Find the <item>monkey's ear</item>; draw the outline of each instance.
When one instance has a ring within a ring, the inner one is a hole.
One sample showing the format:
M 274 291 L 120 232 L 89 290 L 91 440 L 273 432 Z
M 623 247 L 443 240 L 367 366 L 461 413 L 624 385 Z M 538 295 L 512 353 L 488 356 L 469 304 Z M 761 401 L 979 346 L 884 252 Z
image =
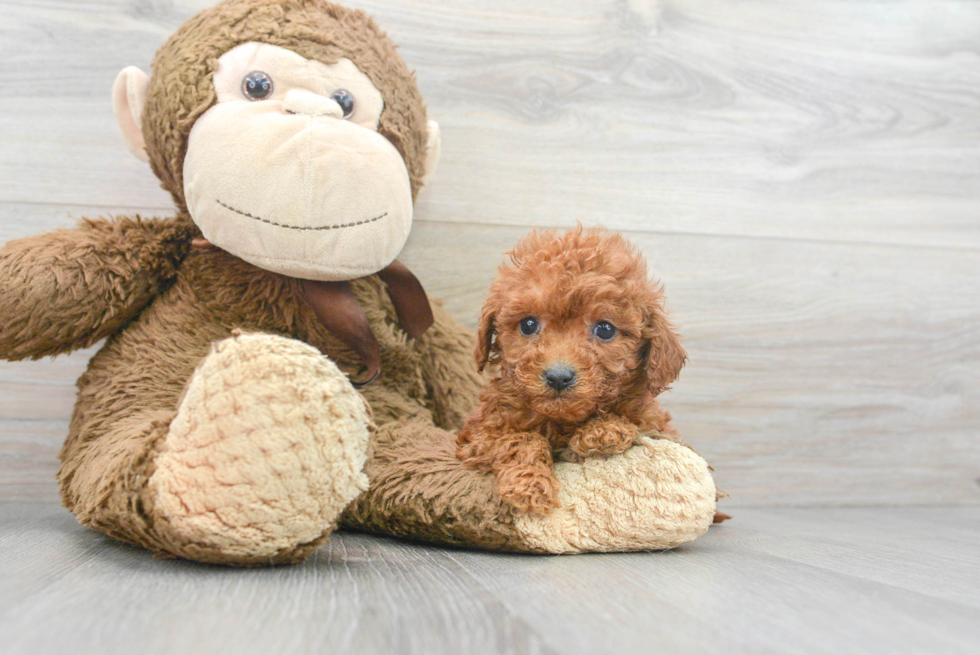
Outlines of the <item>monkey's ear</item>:
M 428 183 L 437 166 L 441 151 L 441 140 L 440 129 L 438 123 L 430 120 L 428 123 L 428 136 L 426 149 L 425 170 L 422 179 L 423 186 Z
M 114 84 L 112 94 L 112 102 L 115 115 L 124 140 L 128 148 L 136 157 L 145 162 L 149 161 L 141 126 L 141 118 L 147 96 L 147 92 L 150 80 L 148 75 L 133 65 L 122 70 L 117 77 Z

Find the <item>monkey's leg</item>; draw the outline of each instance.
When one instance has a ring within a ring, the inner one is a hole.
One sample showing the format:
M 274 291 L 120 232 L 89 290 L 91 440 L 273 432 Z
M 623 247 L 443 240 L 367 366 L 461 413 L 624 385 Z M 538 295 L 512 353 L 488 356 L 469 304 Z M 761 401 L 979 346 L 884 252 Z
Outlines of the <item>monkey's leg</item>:
M 194 372 L 175 411 L 139 413 L 108 428 L 103 436 L 90 440 L 63 465 L 63 494 L 80 521 L 115 537 L 167 554 L 206 562 L 250 565 L 300 561 L 321 544 L 332 530 L 342 509 L 365 488 L 367 480 L 362 470 L 368 443 L 369 418 L 363 401 L 336 366 L 307 344 L 277 336 L 252 334 L 219 341 Z
M 545 553 L 610 552 L 669 549 L 697 538 L 709 528 L 715 513 L 715 488 L 706 462 L 691 449 L 669 440 L 643 436 L 625 453 L 604 458 L 593 458 L 581 464 L 558 462 L 553 470 L 560 483 L 559 506 L 544 516 L 515 510 L 500 499 L 492 473 L 466 468 L 456 457 L 455 436 L 420 420 L 410 422 L 385 424 L 373 434 L 371 454 L 365 468 L 371 482 L 368 491 L 357 498 L 342 516 L 342 527 L 441 544 L 487 549 Z

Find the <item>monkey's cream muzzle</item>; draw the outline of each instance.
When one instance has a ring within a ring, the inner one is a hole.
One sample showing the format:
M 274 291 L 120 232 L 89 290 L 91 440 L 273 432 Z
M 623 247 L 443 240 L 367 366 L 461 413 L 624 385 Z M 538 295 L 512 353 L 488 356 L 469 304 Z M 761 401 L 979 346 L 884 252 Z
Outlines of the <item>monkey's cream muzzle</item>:
M 238 46 L 221 55 L 212 81 L 218 101 L 196 120 L 189 136 L 183 167 L 184 199 L 193 220 L 212 244 L 264 269 L 299 278 L 320 281 L 341 281 L 376 273 L 390 264 L 404 246 L 411 227 L 413 211 L 412 187 L 408 171 L 400 152 L 377 131 L 384 106 L 383 95 L 352 61 L 343 57 L 330 64 L 305 58 L 286 48 L 252 41 Z M 113 88 L 113 104 L 126 145 L 140 160 L 149 161 L 140 123 L 150 78 L 131 66 L 120 73 Z M 440 149 L 438 124 L 429 120 L 424 182 L 435 168 Z
M 184 187 L 188 210 L 205 237 L 211 243 L 259 267 L 290 276 L 316 280 L 347 280 L 374 273 L 389 265 L 402 249 L 410 232 L 413 213 L 411 183 L 402 157 L 389 141 L 376 132 L 341 118 L 336 101 L 305 91 L 290 91 L 283 101 L 218 103 L 206 112 L 192 128 L 184 170 Z

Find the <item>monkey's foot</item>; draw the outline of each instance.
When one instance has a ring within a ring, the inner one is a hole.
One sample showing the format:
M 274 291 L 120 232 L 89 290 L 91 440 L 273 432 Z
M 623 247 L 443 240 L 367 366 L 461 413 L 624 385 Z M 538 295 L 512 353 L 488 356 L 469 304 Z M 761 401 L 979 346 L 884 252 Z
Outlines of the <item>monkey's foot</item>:
M 561 485 L 558 496 L 561 505 L 545 515 L 524 513 L 514 513 L 514 526 L 529 549 L 549 553 L 607 552 L 668 549 L 694 539 L 707 531 L 715 515 L 715 488 L 706 462 L 692 450 L 673 441 L 640 436 L 636 445 L 622 454 L 603 458 L 590 458 L 579 464 L 560 462 L 555 465 L 555 474 Z
M 342 510 L 368 486 L 363 471 L 370 433 L 367 407 L 341 371 L 315 349 L 298 341 L 272 335 L 254 334 L 233 337 L 217 343 L 193 375 L 159 454 L 144 497 L 154 530 L 169 554 L 207 562 L 250 565 L 300 561 L 322 544 L 333 529 Z

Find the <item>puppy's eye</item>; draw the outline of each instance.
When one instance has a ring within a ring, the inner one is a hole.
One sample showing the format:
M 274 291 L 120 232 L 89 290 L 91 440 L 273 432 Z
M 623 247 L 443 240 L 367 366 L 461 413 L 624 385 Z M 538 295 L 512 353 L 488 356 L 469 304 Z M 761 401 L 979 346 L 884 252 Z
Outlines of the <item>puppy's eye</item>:
M 616 335 L 618 331 L 617 328 L 607 321 L 600 321 L 593 327 L 593 334 L 599 339 L 606 342 L 611 341 Z
M 339 104 L 343 112 L 343 118 L 346 119 L 350 118 L 354 111 L 355 107 L 355 103 L 354 98 L 349 91 L 340 88 L 329 97 Z
M 272 95 L 274 88 L 274 84 L 272 78 L 264 72 L 258 71 L 254 71 L 247 74 L 242 82 L 242 93 L 250 100 L 256 101 L 266 99 Z
M 538 320 L 534 317 L 528 317 L 521 320 L 519 324 L 519 331 L 525 336 L 531 336 L 538 332 L 540 328 Z

